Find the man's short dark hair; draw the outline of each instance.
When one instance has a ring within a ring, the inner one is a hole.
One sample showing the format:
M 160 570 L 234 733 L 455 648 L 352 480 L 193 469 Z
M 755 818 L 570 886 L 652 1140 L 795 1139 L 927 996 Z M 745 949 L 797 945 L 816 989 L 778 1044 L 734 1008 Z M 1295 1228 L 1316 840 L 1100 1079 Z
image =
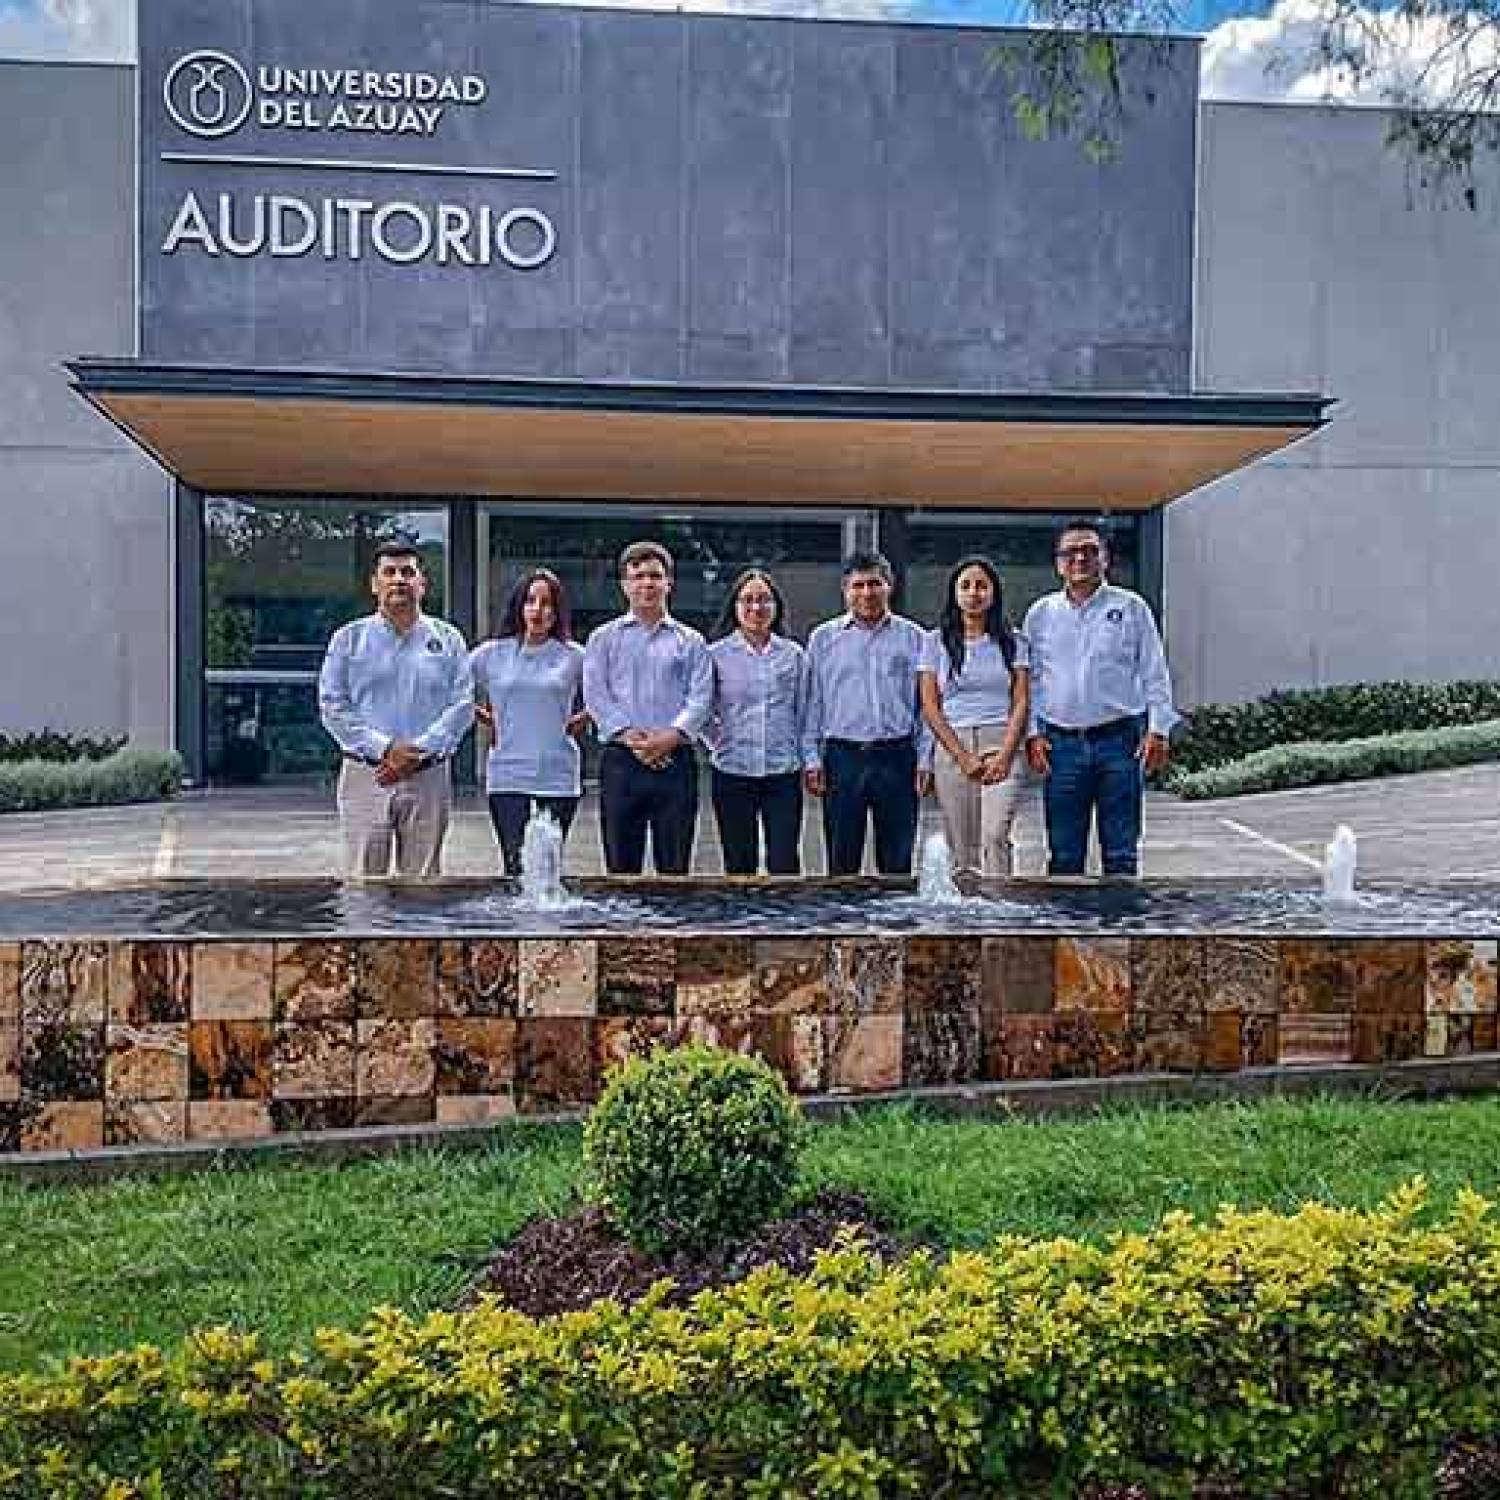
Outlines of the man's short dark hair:
M 894 571 L 890 562 L 883 553 L 875 550 L 861 550 L 850 553 L 843 563 L 841 578 L 845 580 L 857 573 L 875 572 L 881 575 L 888 584 L 894 584 Z
M 655 561 L 661 564 L 670 578 L 675 576 L 675 564 L 672 555 L 664 545 L 653 541 L 637 541 L 626 546 L 620 554 L 618 560 L 618 574 L 623 578 L 630 567 L 648 561 Z
M 420 551 L 414 542 L 400 538 L 393 538 L 380 542 L 376 547 L 372 555 L 370 567 L 372 573 L 378 570 L 383 559 L 391 558 L 404 558 L 409 557 L 415 560 L 419 569 L 425 573 L 425 567 Z
M 1102 547 L 1107 551 L 1110 547 L 1110 536 L 1107 524 L 1098 519 L 1074 518 L 1068 520 L 1059 527 L 1054 536 L 1054 551 L 1060 546 L 1063 538 L 1068 533 L 1082 531 L 1091 532 L 1098 536 Z

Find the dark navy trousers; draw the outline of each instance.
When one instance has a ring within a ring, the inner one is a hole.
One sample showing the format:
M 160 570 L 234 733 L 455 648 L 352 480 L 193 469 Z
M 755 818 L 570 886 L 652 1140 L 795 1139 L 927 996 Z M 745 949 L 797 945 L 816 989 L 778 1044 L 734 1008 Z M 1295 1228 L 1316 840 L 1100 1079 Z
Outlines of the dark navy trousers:
M 910 874 L 919 808 L 916 786 L 917 750 L 910 737 L 897 740 L 862 742 L 828 738 L 823 745 L 823 764 L 826 780 L 823 815 L 828 867 L 830 875 L 858 874 L 862 869 L 867 825 L 873 825 L 876 867 L 881 874 Z

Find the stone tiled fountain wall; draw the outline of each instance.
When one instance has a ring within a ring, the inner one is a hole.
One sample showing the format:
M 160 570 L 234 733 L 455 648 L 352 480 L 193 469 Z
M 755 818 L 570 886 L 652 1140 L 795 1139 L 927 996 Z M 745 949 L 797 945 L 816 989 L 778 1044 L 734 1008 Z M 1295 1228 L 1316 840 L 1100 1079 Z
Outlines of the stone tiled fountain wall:
M 472 1122 L 587 1105 L 611 1063 L 669 1039 L 693 1035 L 765 1057 L 800 1091 L 869 1091 L 992 1080 L 1098 1077 L 1134 1072 L 1229 1072 L 1258 1065 L 1389 1061 L 1494 1050 L 1498 1044 L 1495 940 L 989 937 L 765 938 L 684 935 L 642 938 L 0 942 L 0 1149 L 9 1152 L 255 1138 L 286 1131 L 423 1122 Z

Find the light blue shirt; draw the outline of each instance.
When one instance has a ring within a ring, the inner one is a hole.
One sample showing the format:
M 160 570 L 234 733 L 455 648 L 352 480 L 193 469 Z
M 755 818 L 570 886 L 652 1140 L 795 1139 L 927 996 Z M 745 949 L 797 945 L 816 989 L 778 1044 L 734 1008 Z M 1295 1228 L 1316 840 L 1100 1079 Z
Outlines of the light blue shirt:
M 755 649 L 738 630 L 708 647 L 714 670 L 714 706 L 704 736 L 710 748 L 712 764 L 723 773 L 756 778 L 799 770 L 803 688 L 804 653 L 801 647 L 784 636 L 772 635 L 764 651 Z
M 330 639 L 319 676 L 319 707 L 322 724 L 346 754 L 377 761 L 395 739 L 409 743 L 431 757 L 446 758 L 456 749 L 473 722 L 473 695 L 467 646 L 460 632 L 448 622 L 421 614 L 403 635 L 382 615 L 377 613 L 341 626 Z
M 1041 719 L 1068 728 L 1086 728 L 1131 715 L 1146 714 L 1150 732 L 1167 736 L 1179 718 L 1172 705 L 1172 686 L 1159 631 L 1148 606 L 1139 594 L 1105 583 L 1081 605 L 1072 604 L 1061 589 L 1036 601 L 1027 613 L 1023 629 L 1031 647 L 1031 734 L 1039 733 Z
M 577 741 L 565 728 L 580 698 L 584 650 L 575 642 L 550 639 L 537 646 L 525 646 L 518 636 L 484 642 L 473 652 L 471 660 L 476 695 L 490 703 L 494 716 L 495 738 L 487 757 L 486 788 L 491 793 L 509 792 L 548 797 L 568 797 L 581 795 L 581 758 Z
M 915 737 L 922 766 L 931 763 L 931 739 L 921 715 L 918 694 L 918 673 L 924 646 L 924 631 L 910 619 L 890 613 L 877 627 L 861 626 L 848 613 L 819 625 L 810 636 L 806 652 L 806 689 L 802 740 L 804 769 L 821 768 L 824 741 L 832 737 L 865 743 Z
M 1027 669 L 1029 654 L 1026 639 L 1019 633 L 1014 634 L 1015 652 L 1012 667 L 1007 667 L 998 643 L 990 636 L 965 642 L 962 672 L 954 674 L 949 652 L 940 630 L 932 630 L 926 638 L 924 654 L 919 670 L 934 675 L 942 697 L 942 713 L 953 729 L 1007 724 L 1011 710 L 1012 669 Z
M 713 688 L 712 664 L 702 635 L 668 616 L 652 627 L 628 613 L 595 629 L 586 646 L 583 673 L 584 700 L 602 742 L 610 742 L 632 727 L 643 730 L 676 729 L 689 741 L 700 735 L 711 708 Z

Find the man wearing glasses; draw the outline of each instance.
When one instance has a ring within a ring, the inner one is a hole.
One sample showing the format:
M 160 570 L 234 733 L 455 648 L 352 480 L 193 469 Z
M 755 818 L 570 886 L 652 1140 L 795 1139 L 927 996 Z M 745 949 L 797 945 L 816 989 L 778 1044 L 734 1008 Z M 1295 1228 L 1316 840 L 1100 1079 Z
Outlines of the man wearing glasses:
M 1034 602 L 1023 625 L 1031 653 L 1031 719 L 1026 751 L 1032 768 L 1043 779 L 1050 875 L 1084 874 L 1091 824 L 1096 823 L 1104 876 L 1134 876 L 1138 870 L 1145 774 L 1158 771 L 1168 763 L 1170 731 L 1177 720 L 1161 638 L 1148 606 L 1137 594 L 1106 582 L 1109 550 L 1099 526 L 1089 522 L 1069 522 L 1058 535 L 1054 560 L 1063 588 Z

